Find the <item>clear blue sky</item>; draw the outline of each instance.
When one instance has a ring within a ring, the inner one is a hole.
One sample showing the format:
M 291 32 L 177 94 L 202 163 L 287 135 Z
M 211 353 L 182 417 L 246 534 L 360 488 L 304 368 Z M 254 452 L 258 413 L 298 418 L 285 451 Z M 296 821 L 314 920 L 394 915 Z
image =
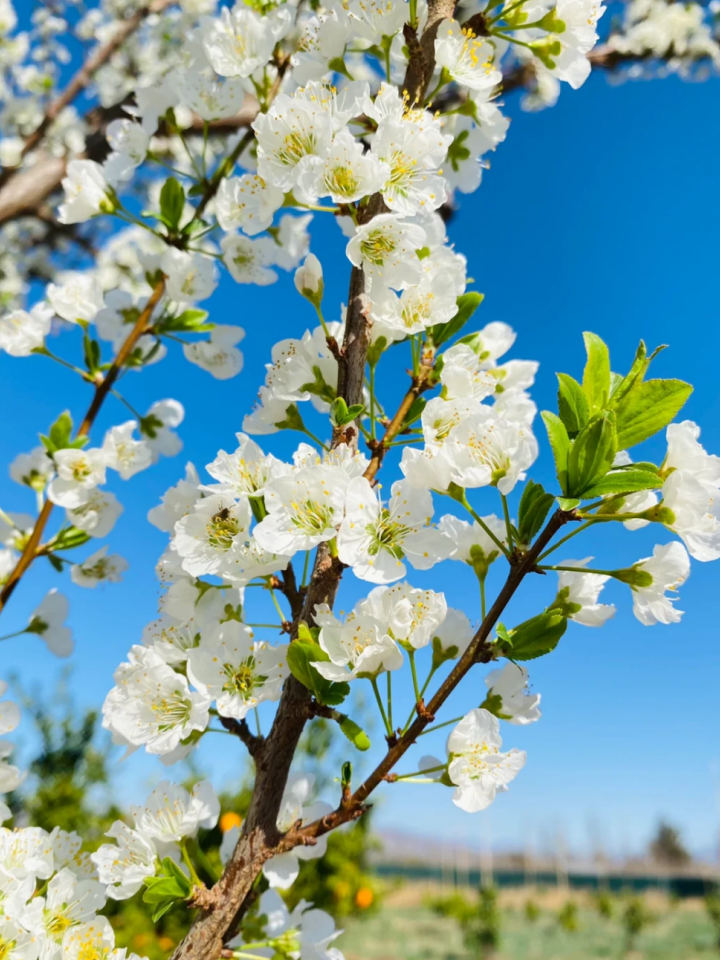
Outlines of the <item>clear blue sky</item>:
M 486 300 L 476 318 L 509 322 L 519 334 L 512 356 L 541 361 L 534 397 L 541 409 L 553 406 L 556 369 L 578 375 L 583 361 L 581 330 L 594 330 L 609 342 L 617 371 L 627 368 L 641 336 L 650 345 L 671 344 L 655 363 L 655 375 L 683 377 L 696 385 L 685 414 L 702 424 L 705 447 L 720 453 L 720 402 L 716 372 L 720 333 L 717 281 L 717 224 L 720 220 L 717 168 L 720 138 L 717 122 L 718 83 L 684 84 L 675 79 L 615 87 L 594 75 L 577 94 L 564 87 L 558 106 L 539 115 L 522 114 L 513 98 L 506 107 L 513 120 L 506 142 L 500 146 L 478 192 L 462 201 L 449 230 Z M 554 654 L 532 664 L 531 679 L 543 696 L 543 719 L 529 728 L 504 727 L 505 744 L 529 750 L 527 767 L 486 816 L 457 811 L 444 788 L 386 786 L 378 803 L 376 825 L 474 841 L 490 822 L 496 843 L 520 847 L 531 837 L 552 839 L 561 827 L 571 847 L 588 845 L 589 823 L 616 854 L 642 846 L 660 815 L 678 823 L 694 850 L 715 849 L 719 818 L 711 768 L 718 760 L 719 566 L 695 563 L 678 605 L 687 612 L 680 626 L 644 628 L 631 615 L 630 597 L 617 584 L 606 589 L 604 598 L 620 607 L 616 617 L 602 631 L 572 626 Z M 141 375 L 128 374 L 123 389 L 140 411 L 159 398 L 174 396 L 187 405 L 183 454 L 123 483 L 115 477 L 110 482 L 126 510 L 108 542 L 132 564 L 122 584 L 83 592 L 40 563 L 25 580 L 3 619 L 3 633 L 19 627 L 50 585 L 67 592 L 77 643 L 71 685 L 79 704 L 99 704 L 112 683 L 112 672 L 155 612 L 158 589 L 152 569 L 165 537 L 145 522 L 145 513 L 191 461 L 202 468 L 222 446 L 229 451 L 262 378 L 272 341 L 301 334 L 312 321 L 311 309 L 294 294 L 290 276 L 265 289 L 236 286 L 226 277 L 210 302 L 214 320 L 245 326 L 245 370 L 237 379 L 218 383 L 174 353 Z M 65 406 L 80 415 L 87 403 L 87 388 L 43 358 L 18 360 L 0 354 L 0 459 L 5 463 L 34 445 L 36 437 Z M 2 676 L 16 669 L 27 686 L 37 682 L 49 696 L 61 668 L 35 637 L 22 637 L 3 645 Z M 346 293 L 348 267 L 335 224 L 315 222 L 313 248 L 326 266 L 326 316 L 334 317 Z M 574 546 L 571 555 L 596 555 L 599 564 L 637 561 L 670 535 L 655 529 Z M 425 574 L 411 573 L 412 583 L 445 590 L 450 602 L 477 616 L 474 578 L 455 563 Z M 218 780 L 238 775 L 244 762 L 240 745 L 209 736 L 198 758 Z M 118 785 L 124 797 L 138 799 L 163 771 L 156 762 L 137 755 L 117 769 Z M 539 581 L 514 603 L 508 624 L 535 613 L 556 585 Z M 10 482 L 4 468 L 0 478 L 0 505 L 7 510 L 32 510 L 32 496 Z M 483 685 L 479 672 L 452 698 L 449 717 L 477 705 Z M 111 403 L 101 416 L 100 429 L 125 420 L 124 408 Z M 545 446 L 532 478 L 549 482 L 550 459 Z M 481 513 L 497 509 L 488 491 L 474 499 Z M 285 437 L 271 438 L 265 448 L 281 454 L 290 448 Z M 79 345 L 67 334 L 56 345 L 66 357 Z M 422 745 L 442 752 L 444 731 Z M 648 444 L 647 457 L 662 457 L 663 442 Z M 358 595 L 354 587 L 345 594 L 342 607 Z

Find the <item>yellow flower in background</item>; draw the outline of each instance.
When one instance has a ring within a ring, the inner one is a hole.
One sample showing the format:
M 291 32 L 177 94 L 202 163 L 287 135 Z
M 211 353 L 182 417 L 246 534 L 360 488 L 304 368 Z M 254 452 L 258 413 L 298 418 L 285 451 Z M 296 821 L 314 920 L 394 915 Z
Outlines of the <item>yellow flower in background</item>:
M 225 812 L 220 818 L 219 824 L 222 832 L 224 834 L 231 830 L 232 828 L 237 827 L 239 828 L 242 824 L 242 817 L 238 814 L 234 812 Z

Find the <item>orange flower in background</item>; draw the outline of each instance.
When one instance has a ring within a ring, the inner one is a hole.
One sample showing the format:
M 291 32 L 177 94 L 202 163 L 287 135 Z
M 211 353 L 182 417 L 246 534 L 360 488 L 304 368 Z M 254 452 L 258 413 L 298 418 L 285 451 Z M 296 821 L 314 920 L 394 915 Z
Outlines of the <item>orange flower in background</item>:
M 222 833 L 226 833 L 234 827 L 240 827 L 242 824 L 242 817 L 238 814 L 234 812 L 226 812 L 220 817 L 219 825 Z
M 151 938 L 149 933 L 137 933 L 133 938 L 132 942 L 134 947 L 140 949 L 144 947 L 149 943 Z
M 173 949 L 175 945 L 175 941 L 171 938 L 167 936 L 163 936 L 159 938 L 158 943 L 160 949 L 167 952 Z
M 374 900 L 374 894 L 371 888 L 367 887 L 362 887 L 358 889 L 355 898 L 355 904 L 360 909 L 368 909 L 372 904 Z

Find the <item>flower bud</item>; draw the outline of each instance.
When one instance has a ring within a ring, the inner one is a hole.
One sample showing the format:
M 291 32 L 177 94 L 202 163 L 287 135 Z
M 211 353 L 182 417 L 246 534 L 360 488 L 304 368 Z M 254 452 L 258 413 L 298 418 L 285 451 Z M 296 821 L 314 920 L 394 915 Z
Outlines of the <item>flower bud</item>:
M 295 285 L 300 294 L 305 297 L 318 309 L 322 301 L 324 288 L 322 267 L 320 262 L 314 254 L 310 253 L 306 258 L 304 263 L 297 269 L 294 277 Z

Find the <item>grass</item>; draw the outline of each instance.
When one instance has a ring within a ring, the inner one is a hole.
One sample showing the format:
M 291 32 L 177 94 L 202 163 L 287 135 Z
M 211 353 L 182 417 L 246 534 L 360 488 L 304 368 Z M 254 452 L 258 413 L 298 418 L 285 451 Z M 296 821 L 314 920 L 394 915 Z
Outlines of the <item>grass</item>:
M 502 905 L 502 940 L 494 960 L 591 960 L 596 957 L 611 960 L 716 960 L 720 955 L 716 947 L 713 928 L 700 903 L 685 903 L 675 906 L 668 902 L 650 904 L 655 920 L 639 935 L 633 953 L 627 954 L 618 905 L 612 919 L 604 919 L 589 904 L 579 901 L 578 932 L 566 932 L 557 923 L 557 907 L 546 907 L 540 898 L 540 916 L 533 922 L 527 920 L 521 903 Z M 407 895 L 389 897 L 380 912 L 361 920 L 348 921 L 346 931 L 337 943 L 347 960 L 478 960 L 477 955 L 466 951 L 459 925 L 454 919 L 438 916 L 424 902 L 420 892 L 413 904 Z

